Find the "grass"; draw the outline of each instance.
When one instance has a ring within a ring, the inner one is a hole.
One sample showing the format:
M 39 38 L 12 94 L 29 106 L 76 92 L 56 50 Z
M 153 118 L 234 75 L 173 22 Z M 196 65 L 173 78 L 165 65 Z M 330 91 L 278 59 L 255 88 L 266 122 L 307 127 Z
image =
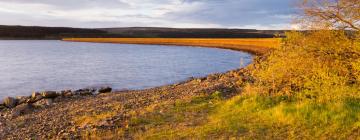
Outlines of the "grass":
M 262 54 L 266 52 L 270 49 L 279 47 L 282 40 L 278 38 L 260 39 L 261 38 L 245 39 L 238 38 L 230 39 L 218 39 L 202 38 L 198 39 L 194 38 L 141 38 L 65 38 L 62 40 L 67 41 L 88 42 L 107 43 L 111 43 L 134 44 L 147 44 L 166 45 L 170 45 L 193 46 L 198 46 L 209 47 L 229 49 L 245 51 L 252 53 Z
M 96 113 L 89 115 L 84 115 L 74 119 L 76 125 L 82 127 L 86 125 L 89 125 L 99 123 L 101 121 L 105 120 L 106 118 L 110 118 L 114 116 L 115 114 L 116 116 L 116 112 L 110 111 L 106 112 Z
M 136 139 L 359 139 L 360 133 L 360 40 L 356 38 L 349 38 L 343 31 L 316 31 L 305 34 L 296 32 L 288 33 L 281 46 L 259 58 L 247 69 L 251 72 L 246 75 L 251 79 L 242 84 L 243 91 L 236 96 L 229 99 L 224 99 L 219 91 L 206 96 L 195 97 L 190 101 L 179 101 L 175 104 L 164 104 L 152 109 L 145 109 L 142 115 L 134 116 L 130 121 L 129 134 Z M 124 132 L 124 127 L 115 131 Z

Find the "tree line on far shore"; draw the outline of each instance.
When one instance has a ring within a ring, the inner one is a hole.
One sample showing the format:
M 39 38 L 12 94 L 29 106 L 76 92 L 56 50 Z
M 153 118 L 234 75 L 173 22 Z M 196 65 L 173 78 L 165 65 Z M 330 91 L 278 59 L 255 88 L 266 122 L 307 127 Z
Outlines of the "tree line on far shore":
M 159 28 L 143 27 L 121 28 L 99 28 L 93 29 L 79 28 L 57 27 L 51 27 L 29 26 L 10 26 L 0 25 L 0 39 L 50 39 L 73 38 L 113 38 L 117 37 L 132 38 L 269 38 L 278 37 L 283 35 L 285 31 L 281 30 L 265 30 L 243 29 L 214 29 L 210 28 L 206 29 L 197 29 L 189 28 L 185 29 L 169 28 Z

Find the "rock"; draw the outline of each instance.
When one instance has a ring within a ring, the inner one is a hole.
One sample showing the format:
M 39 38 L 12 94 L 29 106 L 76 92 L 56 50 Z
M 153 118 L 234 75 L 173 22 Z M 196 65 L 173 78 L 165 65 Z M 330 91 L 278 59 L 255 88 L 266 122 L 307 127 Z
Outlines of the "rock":
M 39 101 L 44 98 L 43 97 L 41 94 L 34 94 L 34 92 L 31 98 L 27 100 L 27 103 L 34 103 Z
M 93 93 L 93 90 L 91 89 L 78 89 L 80 90 L 76 90 L 75 93 L 75 94 L 83 96 L 90 95 L 94 94 Z
M 17 104 L 18 101 L 14 98 L 10 97 L 6 97 L 3 101 L 5 106 L 9 108 L 14 108 Z
M 101 93 L 108 93 L 112 91 L 112 88 L 108 87 L 103 87 L 99 89 L 98 92 Z
M 59 94 L 59 96 L 66 97 L 68 97 L 72 96 L 72 91 L 70 90 L 62 90 Z
M 59 98 L 44 98 L 32 104 L 36 107 L 45 107 L 50 106 L 54 104 L 54 100 Z
M 63 96 L 65 97 L 69 97 L 73 96 L 73 93 L 71 92 L 66 92 L 66 94 L 65 92 Z
M 56 98 L 58 96 L 57 92 L 53 91 L 45 91 L 40 94 L 45 98 Z
M 60 92 L 61 96 L 66 96 L 67 93 L 71 93 L 73 91 L 69 90 L 63 90 Z
M 28 98 L 29 99 L 31 98 L 28 96 L 18 96 L 15 98 L 19 101 L 18 102 L 19 105 L 27 102 Z
M 11 115 L 14 117 L 17 117 L 24 114 L 31 112 L 32 106 L 30 104 L 26 103 L 24 104 L 22 104 L 17 106 L 11 111 Z
M 90 92 L 95 93 L 97 89 L 95 88 L 90 88 Z
M 32 104 L 33 106 L 38 107 L 42 107 L 40 108 L 47 106 L 46 100 L 47 99 L 43 98 L 42 99 Z
M 85 90 L 81 89 L 77 89 L 79 90 L 75 90 L 74 93 L 75 94 L 79 94 Z
M 48 98 L 50 99 L 45 99 L 45 105 L 46 105 L 48 106 L 53 105 L 54 101 L 54 99 Z
M 93 95 L 93 93 L 88 91 L 84 92 L 81 92 L 80 95 L 85 96 L 89 95 Z

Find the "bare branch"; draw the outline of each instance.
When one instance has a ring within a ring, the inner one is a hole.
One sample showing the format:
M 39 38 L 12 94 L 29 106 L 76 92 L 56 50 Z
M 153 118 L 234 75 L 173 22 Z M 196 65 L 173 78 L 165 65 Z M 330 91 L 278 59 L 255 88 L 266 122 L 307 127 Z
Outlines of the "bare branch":
M 325 28 L 323 27 L 334 29 L 349 29 L 353 30 L 360 31 L 360 0 L 304 0 L 302 5 L 301 7 L 304 11 L 303 19 L 309 23 L 313 23 L 309 25 L 311 26 L 316 25 L 319 27 L 314 27 L 317 28 Z

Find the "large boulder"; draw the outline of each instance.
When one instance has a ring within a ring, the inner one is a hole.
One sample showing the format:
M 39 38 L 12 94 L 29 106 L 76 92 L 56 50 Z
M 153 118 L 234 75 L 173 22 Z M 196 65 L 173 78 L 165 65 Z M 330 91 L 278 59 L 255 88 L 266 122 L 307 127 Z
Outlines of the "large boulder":
M 112 91 L 112 88 L 110 87 L 103 87 L 99 89 L 98 92 L 101 93 L 108 93 Z
M 40 94 L 45 98 L 56 98 L 58 95 L 56 91 L 45 91 Z
M 17 104 L 18 103 L 17 99 L 16 99 L 12 97 L 7 97 L 5 98 L 4 98 L 3 102 L 6 107 L 10 108 L 14 108 Z

